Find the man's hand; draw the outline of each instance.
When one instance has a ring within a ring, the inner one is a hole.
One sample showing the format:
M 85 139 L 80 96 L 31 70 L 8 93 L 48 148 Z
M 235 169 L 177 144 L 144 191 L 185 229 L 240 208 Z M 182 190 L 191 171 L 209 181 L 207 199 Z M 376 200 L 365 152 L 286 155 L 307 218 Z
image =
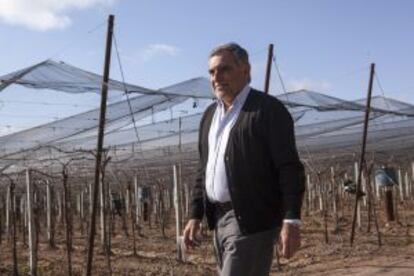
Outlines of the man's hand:
M 300 246 L 300 227 L 301 226 L 290 223 L 286 223 L 286 221 L 283 225 L 280 235 L 278 248 L 281 255 L 282 256 L 288 259 L 292 257 L 298 250 Z
M 200 244 L 200 242 L 197 238 L 198 235 L 200 231 L 200 220 L 194 219 L 190 219 L 184 229 L 183 234 L 184 246 L 185 244 L 186 249 L 189 249 L 194 248 Z

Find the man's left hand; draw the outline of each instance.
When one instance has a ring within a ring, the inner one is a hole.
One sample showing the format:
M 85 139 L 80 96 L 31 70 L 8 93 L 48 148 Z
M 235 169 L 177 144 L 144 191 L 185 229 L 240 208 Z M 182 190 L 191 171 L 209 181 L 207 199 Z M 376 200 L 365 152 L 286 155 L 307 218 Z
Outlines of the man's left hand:
M 300 236 L 300 226 L 295 224 L 289 223 L 284 222 L 282 228 L 280 235 L 278 248 L 281 255 L 282 256 L 288 259 L 292 257 L 299 249 L 301 243 Z

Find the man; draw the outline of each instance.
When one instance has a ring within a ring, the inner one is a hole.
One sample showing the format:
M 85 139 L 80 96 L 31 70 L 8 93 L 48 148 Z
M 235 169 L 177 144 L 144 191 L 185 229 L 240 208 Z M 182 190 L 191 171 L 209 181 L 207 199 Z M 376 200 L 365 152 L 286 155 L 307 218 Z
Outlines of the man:
M 300 246 L 300 236 L 299 231 L 301 206 L 304 189 L 304 172 L 296 150 L 293 123 L 290 115 L 286 108 L 275 98 L 257 90 L 250 88 L 250 67 L 247 51 L 234 42 L 216 47 L 209 56 L 209 71 L 211 83 L 217 101 L 208 107 L 201 120 L 199 138 L 200 165 L 197 179 L 193 188 L 191 208 L 191 217 L 183 232 L 185 247 L 192 248 L 198 244 L 197 236 L 200 229 L 200 222 L 205 214 L 210 229 L 214 229 L 214 244 L 220 275 L 242 276 L 247 275 L 256 276 L 269 274 L 273 256 L 273 247 L 280 232 L 280 243 L 282 256 L 290 258 Z

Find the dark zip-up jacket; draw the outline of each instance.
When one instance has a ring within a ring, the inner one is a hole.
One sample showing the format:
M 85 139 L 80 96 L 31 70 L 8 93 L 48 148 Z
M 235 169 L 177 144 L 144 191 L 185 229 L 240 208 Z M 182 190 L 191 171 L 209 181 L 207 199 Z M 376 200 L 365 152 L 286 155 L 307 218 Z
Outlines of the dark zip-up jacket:
M 252 89 L 249 94 L 236 122 L 230 133 L 225 155 L 225 165 L 232 204 L 240 228 L 243 234 L 251 234 L 267 230 L 281 225 L 284 218 L 291 219 L 299 219 L 304 189 L 304 170 L 296 149 L 293 122 L 290 114 L 281 102 L 274 97 L 259 91 Z M 205 187 L 205 172 L 208 156 L 208 136 L 211 123 L 216 107 L 215 102 L 206 109 L 201 121 L 199 133 L 199 149 L 200 159 L 197 179 L 193 187 L 190 218 L 201 219 L 206 215 L 210 230 L 215 228 L 214 205 L 207 199 Z

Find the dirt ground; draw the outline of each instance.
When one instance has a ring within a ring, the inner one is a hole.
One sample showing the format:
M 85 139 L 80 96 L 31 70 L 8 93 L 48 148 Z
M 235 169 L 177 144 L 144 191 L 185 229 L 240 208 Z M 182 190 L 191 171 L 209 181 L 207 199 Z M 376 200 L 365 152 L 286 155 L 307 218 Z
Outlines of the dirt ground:
M 281 259 L 279 266 L 275 257 L 271 275 L 408 275 L 414 275 L 414 231 L 412 227 L 414 220 L 414 212 L 412 206 L 407 206 L 406 211 L 400 214 L 400 223 L 386 224 L 381 213 L 379 221 L 382 245 L 378 246 L 378 238 L 373 223 L 368 234 L 366 222 L 356 232 L 354 246 L 350 247 L 350 238 L 351 216 L 343 216 L 339 218 L 337 228 L 330 218 L 328 225 L 328 243 L 325 242 L 323 222 L 321 215 L 317 213 L 303 218 L 302 233 L 302 248 L 291 260 Z M 187 260 L 184 264 L 176 260 L 174 221 L 170 218 L 164 239 L 158 226 L 145 224 L 141 231 L 142 235 L 137 238 L 137 256 L 133 256 L 133 244 L 131 234 L 127 239 L 121 229 L 117 228 L 112 240 L 112 252 L 111 259 L 112 275 L 176 275 L 180 276 L 189 275 L 216 275 L 215 264 L 211 240 L 211 234 L 207 232 L 200 248 L 194 251 L 187 252 Z M 43 235 L 40 242 L 38 257 L 38 275 L 67 275 L 67 265 L 66 252 L 63 237 L 63 228 L 59 227 L 56 249 L 49 249 Z M 81 275 L 85 266 L 85 235 L 80 235 L 79 226 L 75 227 L 73 262 L 73 275 Z M 12 264 L 11 257 L 11 245 L 3 234 L 3 239 L 0 245 L 0 275 L 11 275 Z M 98 229 L 93 271 L 93 275 L 109 275 L 104 255 L 102 251 Z M 28 250 L 19 236 L 18 253 L 19 275 L 28 275 Z

